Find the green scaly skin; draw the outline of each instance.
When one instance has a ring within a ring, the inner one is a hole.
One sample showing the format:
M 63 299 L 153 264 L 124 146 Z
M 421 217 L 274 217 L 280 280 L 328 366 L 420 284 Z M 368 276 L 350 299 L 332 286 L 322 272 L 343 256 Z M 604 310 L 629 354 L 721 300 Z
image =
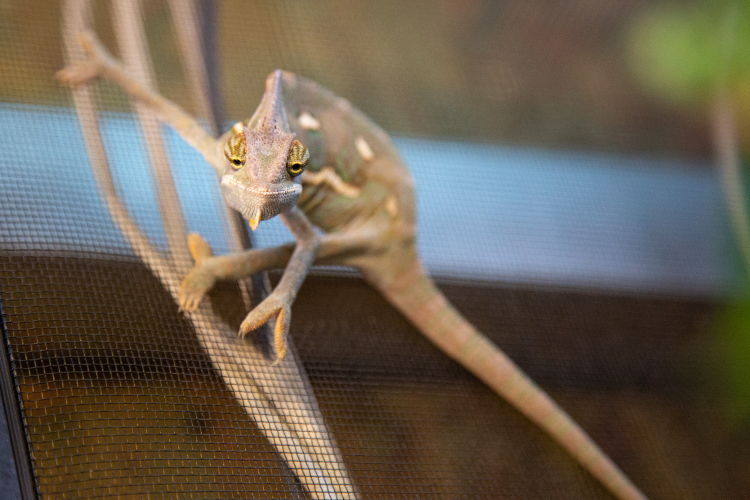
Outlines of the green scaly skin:
M 646 498 L 593 441 L 590 437 L 495 345 L 479 332 L 451 305 L 425 272 L 416 250 L 415 200 L 412 177 L 387 134 L 351 104 L 311 81 L 287 72 L 276 71 L 269 76 L 263 100 L 252 119 L 217 139 L 209 137 L 192 118 L 170 102 L 128 76 L 126 71 L 104 51 L 92 35 L 84 35 L 81 40 L 91 59 L 63 70 L 58 77 L 71 84 L 79 84 L 99 75 L 118 83 L 126 92 L 148 104 L 161 119 L 172 126 L 204 156 L 222 178 L 229 176 L 266 186 L 272 176 L 277 186 L 292 186 L 299 178 L 284 177 L 289 141 L 256 161 L 248 151 L 248 162 L 269 160 L 268 171 L 247 180 L 230 168 L 220 152 L 232 135 L 242 130 L 251 146 L 259 130 L 281 130 L 282 137 L 294 137 L 307 146 L 311 157 L 301 180 L 305 188 L 291 206 L 259 209 L 263 220 L 279 213 L 297 240 L 281 247 L 254 249 L 223 256 L 212 256 L 209 246 L 197 235 L 191 235 L 189 246 L 197 263 L 181 285 L 180 308 L 192 311 L 217 280 L 238 279 L 266 269 L 285 268 L 281 281 L 269 297 L 248 314 L 241 330 L 241 335 L 276 317 L 275 342 L 277 358 L 284 357 L 292 303 L 312 263 L 350 266 L 359 269 L 366 280 L 411 321 L 418 330 L 545 431 L 615 496 L 624 499 Z M 276 120 L 273 128 L 259 123 L 264 120 Z M 311 224 L 323 230 L 323 236 L 316 236 Z M 321 181 L 324 169 L 334 173 Z

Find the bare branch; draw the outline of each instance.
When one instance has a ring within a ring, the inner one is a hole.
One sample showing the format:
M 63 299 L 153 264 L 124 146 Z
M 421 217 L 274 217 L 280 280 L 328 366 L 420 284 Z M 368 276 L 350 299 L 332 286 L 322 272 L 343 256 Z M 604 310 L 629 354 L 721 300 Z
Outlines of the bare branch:
M 145 103 L 133 98 L 132 103 L 140 124 L 155 182 L 162 220 L 170 252 L 179 270 L 186 270 L 190 265 L 191 261 L 186 245 L 187 233 L 177 192 L 171 172 L 169 160 L 160 129 L 161 125 Z M 140 0 L 115 0 L 113 14 L 116 20 L 114 27 L 118 43 L 125 65 L 135 78 L 154 89 L 150 60 L 148 56 L 146 42 L 141 20 Z
M 188 315 L 202 346 L 234 396 L 294 472 L 312 498 L 356 498 L 356 493 L 333 439 L 329 434 L 301 366 L 293 356 L 274 368 L 251 344 L 237 338 L 235 331 L 216 317 L 205 303 L 199 310 Z M 135 252 L 173 297 L 177 296 L 181 272 L 152 246 L 133 220 L 116 192 L 101 136 L 95 104 L 90 87 L 82 86 L 73 90 L 73 98 L 92 168 L 108 210 L 116 224 Z M 89 24 L 90 0 L 67 0 L 64 11 L 64 37 L 68 62 L 80 60 L 83 56 L 77 37 Z M 162 210 L 173 210 L 178 216 L 181 212 L 174 197 L 165 201 L 159 192 Z M 119 12 L 138 19 L 137 11 L 127 11 L 131 7 L 121 6 Z M 180 232 L 181 215 L 176 228 L 165 223 L 167 233 Z M 160 174 L 172 177 L 166 161 Z M 185 247 L 183 239 L 179 245 Z M 170 241 L 170 248 L 176 248 Z

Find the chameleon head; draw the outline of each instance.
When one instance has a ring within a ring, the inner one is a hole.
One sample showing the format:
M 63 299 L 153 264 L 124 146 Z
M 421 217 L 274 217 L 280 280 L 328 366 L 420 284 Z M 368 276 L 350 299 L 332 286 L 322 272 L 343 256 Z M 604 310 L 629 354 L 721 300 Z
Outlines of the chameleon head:
M 282 72 L 277 70 L 268 77 L 266 90 L 260 104 L 249 122 L 236 124 L 232 129 L 224 146 L 224 154 L 227 160 L 227 166 L 221 181 L 222 193 L 228 205 L 241 213 L 248 221 L 252 229 L 256 229 L 260 221 L 271 218 L 295 205 L 302 191 L 299 176 L 307 166 L 310 155 L 307 149 L 290 130 L 283 104 L 282 93 Z

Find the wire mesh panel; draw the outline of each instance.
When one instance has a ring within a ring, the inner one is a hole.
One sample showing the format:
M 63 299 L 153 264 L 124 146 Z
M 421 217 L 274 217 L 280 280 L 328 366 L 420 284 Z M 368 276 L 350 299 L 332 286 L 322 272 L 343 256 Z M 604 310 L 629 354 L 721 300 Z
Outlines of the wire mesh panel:
M 92 497 L 131 494 L 178 494 L 182 496 L 295 496 L 292 475 L 225 388 L 193 337 L 183 334 L 191 329 L 176 315 L 161 317 L 160 311 L 172 309 L 172 303 L 149 274 L 138 265 L 98 258 L 26 256 L 4 260 L 3 269 L 10 275 L 23 276 L 22 280 L 7 278 L 4 285 L 7 325 L 11 335 L 12 354 L 34 466 L 38 492 L 43 495 Z M 40 299 L 46 301 L 45 312 L 37 309 Z
M 604 4 L 574 1 L 554 8 L 540 2 L 316 2 L 199 2 L 205 29 L 216 31 L 218 63 L 208 60 L 230 119 L 246 119 L 258 102 L 266 75 L 278 66 L 313 78 L 348 98 L 392 132 L 414 172 L 419 200 L 420 251 L 450 300 L 571 413 L 633 481 L 652 498 L 741 498 L 750 486 L 750 445 L 742 426 L 726 418 L 717 343 L 711 329 L 727 279 L 722 264 L 725 241 L 719 184 L 709 167 L 707 131 L 687 113 L 658 103 L 634 83 L 620 50 L 627 40 L 629 24 L 647 8 L 639 2 Z M 320 498 L 607 498 L 607 492 L 544 434 L 426 340 L 365 283 L 346 270 L 325 268 L 307 279 L 294 305 L 291 332 L 295 346 L 289 364 L 272 366 L 263 334 L 239 341 L 234 335 L 247 310 L 240 285 L 219 283 L 200 317 L 179 314 L 169 283 L 174 269 L 190 269 L 186 256 L 146 264 L 103 195 L 83 133 L 89 127 L 101 130 L 113 183 L 128 215 L 159 254 L 166 255 L 177 231 L 165 221 L 143 131 L 124 94 L 106 81 L 93 85 L 99 123 L 78 122 L 70 93 L 52 78 L 64 64 L 65 3 L 40 7 L 14 0 L 0 4 L 0 290 L 9 398 L 5 403 L 20 438 L 13 446 L 28 452 L 32 488 L 41 497 Z M 186 229 L 202 234 L 218 254 L 236 245 L 212 169 L 171 130 L 161 129 Z M 193 96 L 176 26 L 193 22 L 170 2 L 143 2 L 142 17 L 158 90 L 198 116 L 205 112 Z M 117 8 L 96 1 L 91 26 L 118 57 Z M 255 234 L 254 243 L 265 247 L 291 238 L 278 222 L 268 221 Z

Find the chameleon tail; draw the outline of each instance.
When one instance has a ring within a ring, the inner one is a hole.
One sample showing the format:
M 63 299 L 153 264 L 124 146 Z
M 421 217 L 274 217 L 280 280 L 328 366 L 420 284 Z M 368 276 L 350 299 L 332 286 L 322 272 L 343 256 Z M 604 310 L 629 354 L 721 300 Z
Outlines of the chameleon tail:
M 420 262 L 416 259 L 408 266 L 400 265 L 400 273 L 382 272 L 386 265 L 363 270 L 368 281 L 372 284 L 426 336 L 441 349 L 482 380 L 504 399 L 538 425 L 618 498 L 623 499 L 646 499 L 644 495 L 604 453 L 572 418 L 568 415 L 505 354 L 466 320 L 448 301 L 425 272 Z

